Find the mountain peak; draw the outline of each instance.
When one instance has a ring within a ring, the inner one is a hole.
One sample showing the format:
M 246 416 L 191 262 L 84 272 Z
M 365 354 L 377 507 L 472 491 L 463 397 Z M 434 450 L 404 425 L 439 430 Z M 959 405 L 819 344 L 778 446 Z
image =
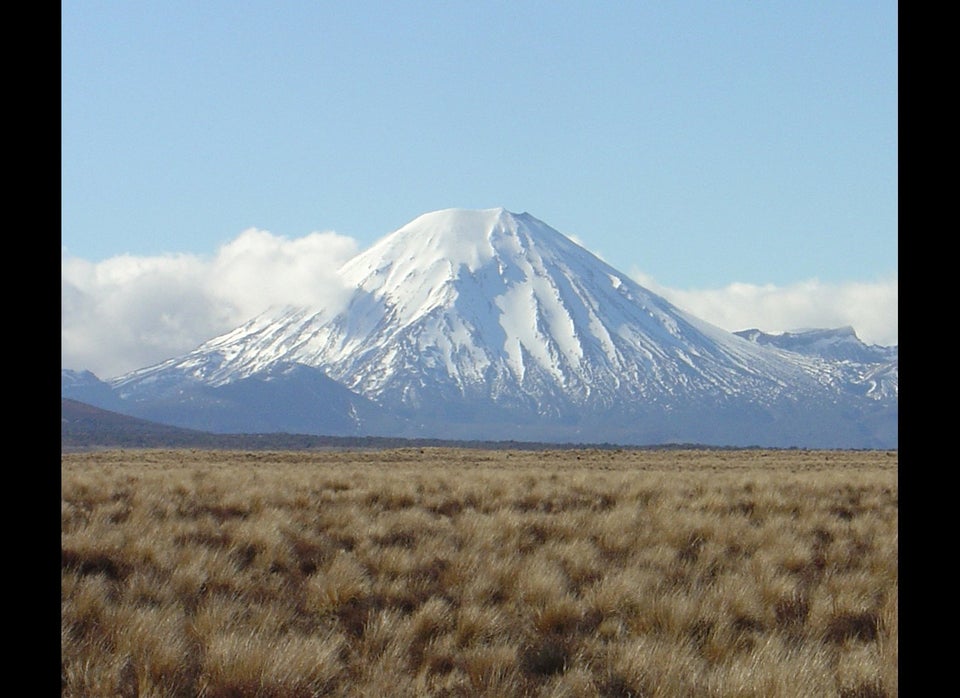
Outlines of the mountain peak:
M 518 215 L 501 206 L 485 209 L 449 208 L 428 212 L 420 215 L 401 228 L 427 226 L 445 229 L 462 229 L 467 228 L 474 229 L 481 228 L 490 230 L 498 224 L 508 223 L 517 219 Z
M 778 334 L 769 334 L 756 329 L 743 330 L 733 333 L 759 345 L 772 346 L 802 354 L 836 360 L 847 360 L 868 363 L 886 362 L 897 359 L 897 349 L 893 347 L 869 346 L 860 340 L 852 326 L 843 326 L 836 328 L 810 328 L 798 329 Z
M 410 279 L 416 278 L 434 288 L 462 273 L 474 273 L 495 260 L 499 261 L 501 269 L 531 252 L 549 257 L 566 254 L 558 250 L 576 247 L 573 242 L 541 221 L 526 213 L 513 213 L 502 207 L 485 209 L 448 208 L 423 214 L 383 238 L 345 264 L 340 270 L 348 284 L 362 286 L 369 291 L 403 285 Z
M 258 414 L 279 410 L 281 387 L 288 402 L 304 401 L 314 385 L 300 376 L 270 370 L 282 365 L 304 365 L 378 406 L 415 433 L 477 438 L 582 439 L 632 443 L 682 442 L 767 445 L 895 443 L 897 372 L 895 356 L 889 364 L 822 358 L 832 343 L 845 346 L 852 342 L 807 336 L 769 339 L 758 330 L 738 337 L 678 309 L 534 216 L 499 207 L 486 209 L 449 208 L 420 215 L 348 261 L 338 272 L 351 294 L 344 307 L 290 309 L 260 318 L 208 342 L 186 356 L 114 381 L 129 404 L 175 398 L 182 403 L 215 388 L 217 401 L 243 388 L 237 405 L 257 405 Z
M 542 266 L 540 260 L 562 257 L 574 244 L 560 233 L 526 213 L 519 214 L 497 207 L 485 209 L 448 208 L 423 214 L 404 225 L 346 263 L 339 271 L 347 285 L 361 289 L 377 301 L 369 307 L 371 323 L 384 312 L 381 301 L 394 308 L 405 324 L 439 306 L 445 306 L 464 290 L 455 286 L 460 279 L 499 278 L 501 287 L 512 279 L 526 278 L 534 273 L 529 260 L 535 260 L 538 268 Z
M 457 266 L 465 263 L 472 271 L 488 260 L 494 255 L 494 240 L 499 237 L 515 235 L 520 224 L 519 217 L 503 208 L 499 207 L 487 209 L 466 209 L 450 208 L 423 214 L 406 224 L 371 248 L 370 252 L 382 260 L 400 255 L 408 258 L 413 256 L 420 267 L 439 261 L 445 261 Z

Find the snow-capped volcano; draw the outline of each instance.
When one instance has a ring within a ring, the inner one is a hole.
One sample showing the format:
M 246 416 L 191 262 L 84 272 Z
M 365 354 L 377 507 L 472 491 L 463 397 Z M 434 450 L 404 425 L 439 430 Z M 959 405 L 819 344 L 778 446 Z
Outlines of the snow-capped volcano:
M 183 356 L 114 380 L 111 385 L 127 400 L 148 400 L 159 385 L 187 381 L 212 387 L 225 386 L 282 364 L 300 364 L 320 370 L 339 384 L 408 421 L 417 435 L 544 440 L 615 441 L 623 443 L 696 442 L 730 445 L 797 445 L 805 434 L 818 446 L 851 439 L 865 429 L 860 421 L 838 424 L 834 414 L 848 413 L 864 391 L 856 385 L 863 372 L 854 367 L 838 370 L 836 362 L 759 343 L 714 327 L 676 308 L 533 216 L 497 208 L 482 210 L 447 209 L 420 216 L 347 262 L 339 272 L 353 293 L 346 308 L 301 307 L 269 312 Z

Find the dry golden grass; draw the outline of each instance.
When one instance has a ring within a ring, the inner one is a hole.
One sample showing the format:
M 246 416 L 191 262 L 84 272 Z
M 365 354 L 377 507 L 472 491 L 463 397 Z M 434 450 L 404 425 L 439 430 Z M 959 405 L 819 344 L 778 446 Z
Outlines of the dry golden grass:
M 716 696 L 877 698 L 898 696 L 898 510 L 896 452 L 599 450 L 487 451 L 436 448 L 340 452 L 109 451 L 62 454 L 62 696 Z

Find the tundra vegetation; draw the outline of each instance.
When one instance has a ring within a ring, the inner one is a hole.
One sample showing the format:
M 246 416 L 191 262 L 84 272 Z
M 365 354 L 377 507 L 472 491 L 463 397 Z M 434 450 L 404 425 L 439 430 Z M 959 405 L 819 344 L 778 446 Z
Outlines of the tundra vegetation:
M 503 451 L 442 448 L 384 450 L 265 452 L 185 450 L 119 450 L 61 454 L 61 676 L 63 696 L 543 696 L 890 697 L 898 695 L 898 457 L 888 451 L 722 450 L 571 450 Z

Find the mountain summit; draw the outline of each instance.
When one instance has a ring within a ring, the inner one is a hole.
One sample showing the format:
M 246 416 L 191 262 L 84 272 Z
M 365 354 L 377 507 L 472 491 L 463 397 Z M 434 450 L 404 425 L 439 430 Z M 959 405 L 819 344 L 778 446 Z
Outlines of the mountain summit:
M 162 394 L 173 416 L 184 385 L 214 390 L 264 375 L 279 366 L 300 366 L 318 373 L 342 390 L 337 404 L 352 405 L 357 431 L 364 431 L 359 408 L 377 416 L 376 427 L 397 429 L 404 436 L 651 444 L 677 442 L 746 446 L 891 447 L 896 444 L 896 359 L 885 370 L 895 395 L 870 396 L 868 382 L 880 362 L 841 362 L 727 332 L 678 309 L 535 217 L 495 208 L 482 210 L 450 209 L 424 214 L 378 241 L 338 270 L 352 293 L 346 308 L 300 307 L 268 312 L 180 357 L 115 379 L 110 385 L 127 404 L 147 410 Z M 216 400 L 209 400 L 209 414 L 217 413 Z

